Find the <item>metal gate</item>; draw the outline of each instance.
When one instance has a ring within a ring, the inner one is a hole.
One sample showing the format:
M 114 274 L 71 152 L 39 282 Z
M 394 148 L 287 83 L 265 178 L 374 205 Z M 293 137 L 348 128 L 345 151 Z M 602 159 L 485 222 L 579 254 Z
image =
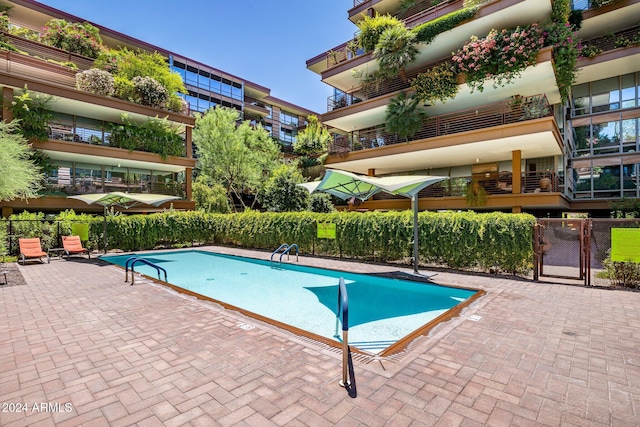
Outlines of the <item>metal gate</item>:
M 539 276 L 583 280 L 585 285 L 590 285 L 590 267 L 591 227 L 591 219 L 539 219 L 536 225 L 534 238 L 536 259 L 535 279 L 537 280 Z
M 611 228 L 640 228 L 640 219 L 539 219 L 535 227 L 534 248 L 536 259 L 536 267 L 534 271 L 534 279 L 541 277 L 551 277 L 568 279 L 583 280 L 587 286 L 592 284 L 592 271 L 603 269 L 603 263 L 611 248 Z

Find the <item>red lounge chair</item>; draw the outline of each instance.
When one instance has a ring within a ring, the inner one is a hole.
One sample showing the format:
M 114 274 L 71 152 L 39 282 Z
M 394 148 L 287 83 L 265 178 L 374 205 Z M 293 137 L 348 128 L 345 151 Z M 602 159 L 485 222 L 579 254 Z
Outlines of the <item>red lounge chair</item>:
M 83 247 L 79 236 L 63 236 L 62 238 L 64 253 L 68 259 L 72 255 L 80 255 L 86 253 L 90 260 L 90 253 L 88 249 Z
M 39 238 L 19 238 L 20 258 L 22 261 L 23 266 L 28 258 L 29 259 L 36 258 L 43 262 L 42 257 L 47 257 L 47 263 L 50 263 L 49 255 L 41 249 L 41 243 Z

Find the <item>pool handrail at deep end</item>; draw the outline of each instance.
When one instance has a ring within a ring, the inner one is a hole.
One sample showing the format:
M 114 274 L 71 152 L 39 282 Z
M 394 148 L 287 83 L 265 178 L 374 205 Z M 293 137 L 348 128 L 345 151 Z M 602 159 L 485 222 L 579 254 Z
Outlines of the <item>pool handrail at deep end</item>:
M 129 258 L 125 263 L 125 282 L 128 281 L 128 271 L 129 263 L 131 268 L 132 278 L 131 285 L 135 284 L 134 283 L 135 274 L 134 268 L 135 264 L 139 262 L 147 265 L 152 267 L 156 269 L 158 276 L 159 281 L 160 279 L 160 272 L 164 272 L 164 281 L 167 282 L 167 273 L 165 269 L 143 258 L 133 256 Z

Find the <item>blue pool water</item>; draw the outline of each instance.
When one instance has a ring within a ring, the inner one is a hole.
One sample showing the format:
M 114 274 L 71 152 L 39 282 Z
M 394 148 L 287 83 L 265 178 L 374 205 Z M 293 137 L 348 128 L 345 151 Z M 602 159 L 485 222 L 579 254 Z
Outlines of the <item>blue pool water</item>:
M 476 291 L 442 286 L 433 284 L 307 267 L 284 262 L 281 269 L 279 263 L 246 258 L 194 250 L 151 253 L 134 255 L 154 263 L 167 271 L 168 282 L 182 288 L 309 332 L 338 341 L 341 336 L 341 328 L 336 325 L 337 296 L 339 276 L 345 279 L 349 301 L 349 343 L 360 349 L 377 353 L 474 295 Z M 101 257 L 106 261 L 122 266 L 133 254 Z M 156 278 L 156 270 L 146 265 L 137 263 L 134 270 Z

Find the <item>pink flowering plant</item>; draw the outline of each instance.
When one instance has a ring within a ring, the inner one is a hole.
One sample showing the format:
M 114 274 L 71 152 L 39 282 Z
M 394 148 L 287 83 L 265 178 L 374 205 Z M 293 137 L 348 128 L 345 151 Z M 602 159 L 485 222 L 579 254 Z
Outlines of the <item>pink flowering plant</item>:
M 518 27 L 512 30 L 503 29 L 500 33 L 494 29 L 484 38 L 473 37 L 458 52 L 454 53 L 452 59 L 459 73 L 465 74 L 467 83 L 472 91 L 476 89 L 482 92 L 484 88 L 484 81 L 494 79 L 493 87 L 505 86 L 520 76 L 521 72 L 529 66 L 536 64 L 537 56 L 544 43 L 544 38 L 541 30 L 537 24 L 533 24 L 524 28 Z
M 62 19 L 52 19 L 42 28 L 41 35 L 41 41 L 46 44 L 80 55 L 95 59 L 104 47 L 97 28 L 86 22 L 82 23 L 70 23 Z

